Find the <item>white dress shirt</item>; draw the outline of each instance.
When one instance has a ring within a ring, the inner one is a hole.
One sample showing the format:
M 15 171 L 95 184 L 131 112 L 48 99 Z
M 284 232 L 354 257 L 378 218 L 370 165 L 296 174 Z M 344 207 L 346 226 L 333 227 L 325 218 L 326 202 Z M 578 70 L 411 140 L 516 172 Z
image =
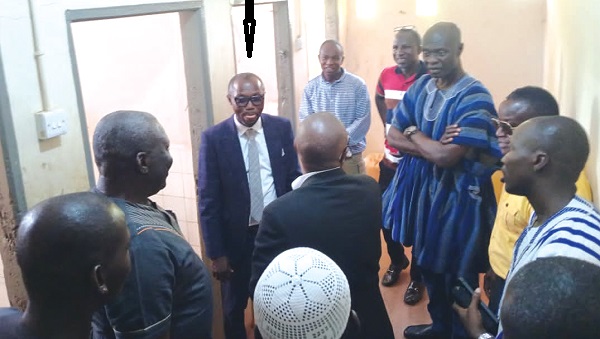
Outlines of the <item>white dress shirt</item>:
M 248 148 L 248 141 L 244 133 L 250 128 L 254 129 L 257 133 L 255 139 L 257 143 L 258 147 L 260 167 L 260 172 L 262 187 L 264 207 L 277 198 L 272 172 L 270 160 L 262 123 L 262 118 L 259 118 L 255 124 L 251 127 L 244 126 L 237 120 L 237 116 L 234 115 L 234 119 L 243 156 L 246 172 L 248 178 L 249 171 Z
M 325 172 L 331 171 L 337 169 L 341 168 L 339 166 L 337 167 L 325 170 L 306 173 L 300 176 L 293 181 L 291 185 L 292 189 L 295 190 L 301 187 L 306 180 L 314 175 Z

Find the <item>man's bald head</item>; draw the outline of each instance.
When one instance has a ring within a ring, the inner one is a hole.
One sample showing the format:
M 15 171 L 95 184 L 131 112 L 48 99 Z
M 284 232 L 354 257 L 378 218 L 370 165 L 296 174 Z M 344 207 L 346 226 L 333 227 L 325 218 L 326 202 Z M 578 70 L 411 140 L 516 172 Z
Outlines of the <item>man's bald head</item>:
M 545 116 L 543 117 L 535 117 L 525 122 L 515 130 L 514 140 L 524 146 L 531 152 L 539 152 L 548 156 L 550 161 L 549 162 L 552 173 L 548 173 L 554 178 L 559 179 L 567 183 L 575 183 L 584 167 L 588 158 L 590 149 L 588 139 L 585 131 L 579 123 L 571 118 L 563 116 Z
M 337 40 L 329 39 L 330 40 L 326 40 L 321 44 L 320 49 L 321 50 L 326 47 L 333 47 L 339 50 L 340 53 L 343 58 L 344 54 L 344 50 L 343 47 Z
M 134 161 L 137 153 L 141 151 L 149 151 L 157 142 L 157 138 L 161 137 L 166 135 L 163 128 L 154 116 L 149 113 L 137 111 L 115 111 L 103 117 L 99 122 L 96 127 L 93 138 L 93 150 L 96 164 L 101 175 L 109 178 L 113 178 L 118 175 L 127 175 L 136 169 Z
M 424 40 L 436 39 L 433 37 L 438 36 L 443 37 L 445 40 L 457 46 L 458 46 L 462 43 L 461 32 L 457 25 L 451 22 L 438 22 L 429 28 L 426 32 L 424 36 Z
M 235 96 L 235 93 L 240 83 L 249 82 L 256 83 L 264 95 L 265 89 L 264 84 L 261 78 L 255 74 L 246 72 L 247 73 L 240 73 L 233 76 L 230 80 L 228 87 L 228 94 Z
M 439 22 L 428 29 L 423 38 L 423 44 L 422 48 L 423 60 L 430 74 L 438 83 L 438 88 L 447 88 L 457 82 L 464 73 L 460 59 L 463 49 L 460 30 L 454 23 L 444 22 Z
M 125 216 L 121 209 L 107 198 L 99 194 L 88 192 L 63 195 L 48 199 L 33 207 L 23 218 L 17 231 L 16 250 L 17 260 L 22 272 L 23 279 L 30 299 L 40 305 L 58 307 L 54 302 L 67 304 L 90 301 L 98 303 L 101 298 L 98 286 L 104 283 L 107 293 L 116 294 L 120 289 L 130 268 L 128 251 L 129 234 L 125 221 Z M 102 267 L 96 273 L 96 266 Z
M 302 168 L 305 173 L 334 168 L 340 166 L 340 160 L 345 150 L 348 140 L 348 135 L 344 127 L 341 123 L 333 114 L 325 112 L 310 114 L 300 125 L 298 129 L 294 144 L 299 157 Z

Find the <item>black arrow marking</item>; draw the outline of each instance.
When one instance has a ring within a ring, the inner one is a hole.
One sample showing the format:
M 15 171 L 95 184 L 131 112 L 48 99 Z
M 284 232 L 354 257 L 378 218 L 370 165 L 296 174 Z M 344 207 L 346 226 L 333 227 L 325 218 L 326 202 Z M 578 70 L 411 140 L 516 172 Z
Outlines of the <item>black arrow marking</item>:
M 254 0 L 245 0 L 245 19 L 243 20 L 245 40 L 246 44 L 247 57 L 250 58 L 252 57 L 256 21 L 254 18 Z

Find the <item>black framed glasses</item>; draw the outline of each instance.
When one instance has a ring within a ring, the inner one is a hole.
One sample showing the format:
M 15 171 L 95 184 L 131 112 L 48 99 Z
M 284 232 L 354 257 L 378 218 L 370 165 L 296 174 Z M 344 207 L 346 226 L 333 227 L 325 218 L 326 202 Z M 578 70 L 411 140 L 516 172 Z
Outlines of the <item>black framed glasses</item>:
M 503 132 L 508 135 L 512 135 L 514 128 L 511 124 L 505 121 L 500 120 L 496 118 L 491 118 L 492 122 L 493 122 L 496 129 L 502 129 Z
M 403 26 L 399 26 L 394 28 L 394 32 L 405 31 L 416 31 L 416 26 L 414 25 L 405 25 Z
M 246 107 L 250 101 L 254 105 L 259 105 L 263 103 L 264 101 L 264 95 L 255 95 L 250 97 L 244 96 L 237 96 L 233 99 L 238 107 Z

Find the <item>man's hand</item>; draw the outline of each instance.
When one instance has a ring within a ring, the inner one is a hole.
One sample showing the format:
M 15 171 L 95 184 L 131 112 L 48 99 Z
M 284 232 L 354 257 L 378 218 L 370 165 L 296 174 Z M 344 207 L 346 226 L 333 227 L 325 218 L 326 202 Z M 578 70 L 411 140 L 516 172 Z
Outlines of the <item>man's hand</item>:
M 478 307 L 480 300 L 480 290 L 478 287 L 474 292 L 471 302 L 468 308 L 463 308 L 455 304 L 452 305 L 453 309 L 457 312 L 460 318 L 462 323 L 470 337 L 474 338 L 478 338 L 482 334 L 486 333 L 485 329 L 484 329 L 481 315 Z
M 483 283 L 484 292 L 489 299 L 491 296 L 492 283 L 499 278 L 497 274 L 491 268 L 485 273 Z
M 441 143 L 445 145 L 451 143 L 453 140 L 453 138 L 459 135 L 461 129 L 459 128 L 457 124 L 447 125 L 444 135 L 441 137 L 440 142 Z
M 212 263 L 213 276 L 218 280 L 222 281 L 230 279 L 233 271 L 229 265 L 228 260 L 226 256 L 222 256 L 213 260 Z

